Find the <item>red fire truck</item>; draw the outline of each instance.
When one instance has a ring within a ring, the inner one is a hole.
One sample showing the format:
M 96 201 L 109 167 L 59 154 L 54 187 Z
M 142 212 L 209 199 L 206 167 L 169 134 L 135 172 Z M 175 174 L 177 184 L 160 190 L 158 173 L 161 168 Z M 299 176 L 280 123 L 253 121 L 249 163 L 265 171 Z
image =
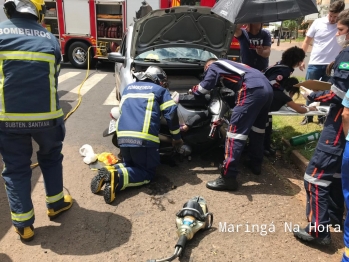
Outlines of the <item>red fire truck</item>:
M 57 37 L 60 43 L 64 61 L 68 61 L 74 66 L 78 68 L 86 68 L 88 61 L 87 53 L 90 52 L 90 62 L 92 63 L 98 59 L 102 59 L 106 60 L 109 52 L 115 51 L 122 39 L 123 34 L 128 25 L 132 23 L 135 16 L 142 4 L 142 0 L 70 0 L 66 1 L 62 0 L 46 0 L 45 2 L 47 11 L 46 12 L 44 23 L 47 29 Z M 171 6 L 171 1 L 167 0 L 146 0 L 152 9 L 167 8 Z M 239 47 L 238 42 L 234 40 L 228 54 L 232 59 L 237 60 L 239 56 Z

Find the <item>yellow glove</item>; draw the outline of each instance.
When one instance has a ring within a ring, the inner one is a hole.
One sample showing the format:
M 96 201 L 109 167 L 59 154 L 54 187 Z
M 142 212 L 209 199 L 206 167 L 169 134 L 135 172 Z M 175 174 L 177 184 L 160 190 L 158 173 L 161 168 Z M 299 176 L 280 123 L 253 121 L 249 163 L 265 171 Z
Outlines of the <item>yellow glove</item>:
M 112 165 L 117 163 L 118 161 L 118 160 L 112 153 L 104 152 L 98 155 L 98 161 L 102 162 L 107 165 Z

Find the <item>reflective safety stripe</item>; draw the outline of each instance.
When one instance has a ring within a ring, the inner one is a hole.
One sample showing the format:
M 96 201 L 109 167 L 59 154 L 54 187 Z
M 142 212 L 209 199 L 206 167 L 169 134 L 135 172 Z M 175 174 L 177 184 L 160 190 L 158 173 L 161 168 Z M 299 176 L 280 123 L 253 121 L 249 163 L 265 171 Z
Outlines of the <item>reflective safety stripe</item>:
M 252 126 L 251 130 L 257 133 L 261 133 L 261 134 L 265 133 L 265 129 L 261 129 L 254 126 Z
M 119 107 L 121 111 L 122 106 L 126 99 L 131 98 L 139 98 L 148 99 L 148 101 L 145 114 L 142 131 L 143 134 L 145 135 L 152 136 L 148 134 L 152 112 L 154 101 L 155 95 L 152 93 L 144 94 L 133 93 L 125 95 L 122 98 Z M 146 140 L 150 140 L 152 139 L 148 139 Z
M 0 113 L 0 120 L 3 121 L 40 121 L 54 119 L 63 116 L 63 112 L 62 109 L 59 109 L 59 110 L 55 112 L 41 113 L 34 113 L 36 114 L 30 113 L 25 114 L 13 113 Z
M 312 184 L 319 185 L 319 186 L 328 187 L 331 183 L 331 181 L 319 179 L 315 177 L 313 177 L 310 175 L 306 173 L 304 175 L 304 180 Z
M 123 164 L 119 164 L 117 165 L 121 171 L 123 175 L 123 185 L 121 189 L 119 190 L 123 190 L 127 187 L 132 187 L 139 186 L 150 183 L 150 180 L 145 180 L 142 182 L 134 183 L 130 183 L 129 180 L 129 174 L 127 170 Z
M 172 134 L 175 135 L 180 133 L 180 129 L 176 129 L 178 130 L 172 130 L 174 131 L 170 130 L 171 135 Z
M 224 61 L 217 61 L 213 63 L 218 63 L 229 69 L 238 74 L 241 76 L 244 76 L 245 74 L 245 72 L 228 63 Z
M 54 196 L 46 196 L 46 202 L 49 204 L 54 203 L 60 200 L 64 197 L 64 195 L 63 190 L 62 192 Z
M 158 137 L 148 134 L 140 132 L 132 131 L 118 131 L 117 134 L 118 137 L 131 137 L 143 139 L 155 142 L 156 143 L 160 143 L 159 137 Z
M 199 84 L 198 87 L 198 91 L 202 94 L 206 94 L 210 92 L 210 91 L 204 88 Z
M 127 169 L 123 166 L 125 165 L 119 165 L 119 167 L 123 175 L 123 185 L 121 189 L 122 190 L 124 190 L 129 184 L 129 175 Z
M 331 87 L 331 91 L 335 93 L 336 95 L 342 99 L 344 99 L 346 93 L 345 92 L 341 90 L 333 84 Z
M 176 105 L 176 104 L 173 100 L 169 100 L 171 101 L 168 101 L 164 103 L 161 105 L 160 106 L 160 110 L 162 111 L 167 108 L 171 106 Z
M 266 125 L 267 128 L 269 126 L 269 122 L 267 122 Z
M 4 92 L 4 82 L 3 65 L 3 60 L 0 60 L 0 93 L 1 97 L 0 102 L 0 115 L 4 113 L 5 104 L 4 95 L 3 96 Z
M 55 63 L 55 56 L 52 54 L 43 53 L 39 52 L 21 51 L 1 51 L 0 54 L 0 60 L 20 60 L 39 61 L 51 63 Z
M 332 176 L 335 178 L 342 178 L 342 177 L 341 173 L 336 173 Z
M 14 222 L 15 221 L 21 222 L 29 220 L 34 216 L 34 209 L 32 209 L 28 212 L 20 214 L 12 212 L 11 213 L 11 218 Z
M 142 132 L 144 133 L 148 133 L 149 131 L 151 119 L 151 117 L 153 110 L 154 98 L 154 94 L 152 94 L 153 96 L 149 98 L 148 99 L 147 108 L 146 106 L 146 111 L 144 119 L 143 127 Z
M 139 186 L 150 183 L 150 180 L 145 180 L 142 182 L 134 183 L 130 183 L 126 186 L 130 187 L 134 187 Z
M 126 99 L 131 98 L 150 98 L 154 97 L 154 94 L 152 93 L 146 94 L 142 94 L 132 93 L 130 94 L 124 95 L 121 100 L 120 103 L 119 107 L 122 108 L 122 105 Z
M 57 106 L 56 95 L 57 90 L 56 87 L 55 75 L 56 71 L 55 66 L 55 57 L 53 54 L 49 54 L 38 52 L 16 51 L 2 51 L 0 54 L 0 76 L 1 80 L 0 85 L 0 120 L 13 121 L 37 121 L 53 119 L 63 116 L 63 112 L 62 109 L 56 110 Z M 49 67 L 50 73 L 49 72 L 50 94 L 50 112 L 40 113 L 28 113 L 24 114 L 16 113 L 5 113 L 5 99 L 4 84 L 3 61 L 5 60 L 15 60 L 34 61 L 45 62 L 49 63 Z
M 270 81 L 269 81 L 272 86 L 276 83 L 278 82 L 276 80 L 272 80 Z
M 123 163 L 119 163 L 114 166 L 118 166 L 120 169 L 125 167 Z
M 239 134 L 235 133 L 227 132 L 227 137 L 230 138 L 241 140 L 247 140 L 248 136 L 247 135 Z

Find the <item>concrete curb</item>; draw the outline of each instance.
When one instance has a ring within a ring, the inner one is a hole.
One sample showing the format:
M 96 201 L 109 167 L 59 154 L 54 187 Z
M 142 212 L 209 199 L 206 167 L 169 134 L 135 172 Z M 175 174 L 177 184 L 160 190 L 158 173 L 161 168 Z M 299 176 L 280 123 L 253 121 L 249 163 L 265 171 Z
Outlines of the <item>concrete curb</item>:
M 308 166 L 309 162 L 304 156 L 300 154 L 298 150 L 292 150 L 291 152 L 290 159 L 304 174 L 307 166 Z M 286 147 L 291 148 L 291 145 L 288 140 L 287 140 L 283 138 L 282 141 Z

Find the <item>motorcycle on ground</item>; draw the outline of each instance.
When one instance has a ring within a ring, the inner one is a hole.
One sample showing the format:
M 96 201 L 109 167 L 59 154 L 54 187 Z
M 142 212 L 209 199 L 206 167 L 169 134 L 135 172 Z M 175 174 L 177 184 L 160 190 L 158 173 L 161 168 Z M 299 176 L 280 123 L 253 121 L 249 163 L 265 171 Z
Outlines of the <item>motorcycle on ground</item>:
M 180 125 L 188 125 L 189 121 L 192 124 L 189 130 L 181 133 L 184 144 L 179 148 L 175 149 L 172 145 L 172 138 L 165 119 L 161 118 L 161 125 L 159 134 L 160 144 L 159 150 L 160 156 L 172 156 L 177 153 L 182 157 L 186 157 L 190 160 L 192 153 L 200 152 L 201 153 L 208 152 L 214 148 L 220 147 L 224 146 L 226 134 L 229 124 L 231 113 L 230 107 L 223 97 L 227 90 L 221 87 L 218 87 L 211 91 L 210 95 L 206 96 L 204 101 L 201 103 L 194 102 L 190 100 L 179 101 L 178 106 L 178 115 Z M 110 113 L 111 119 L 108 128 L 103 131 L 103 138 L 112 135 L 112 144 L 118 148 L 116 128 L 116 122 L 119 117 L 119 108 L 117 107 L 112 108 Z

